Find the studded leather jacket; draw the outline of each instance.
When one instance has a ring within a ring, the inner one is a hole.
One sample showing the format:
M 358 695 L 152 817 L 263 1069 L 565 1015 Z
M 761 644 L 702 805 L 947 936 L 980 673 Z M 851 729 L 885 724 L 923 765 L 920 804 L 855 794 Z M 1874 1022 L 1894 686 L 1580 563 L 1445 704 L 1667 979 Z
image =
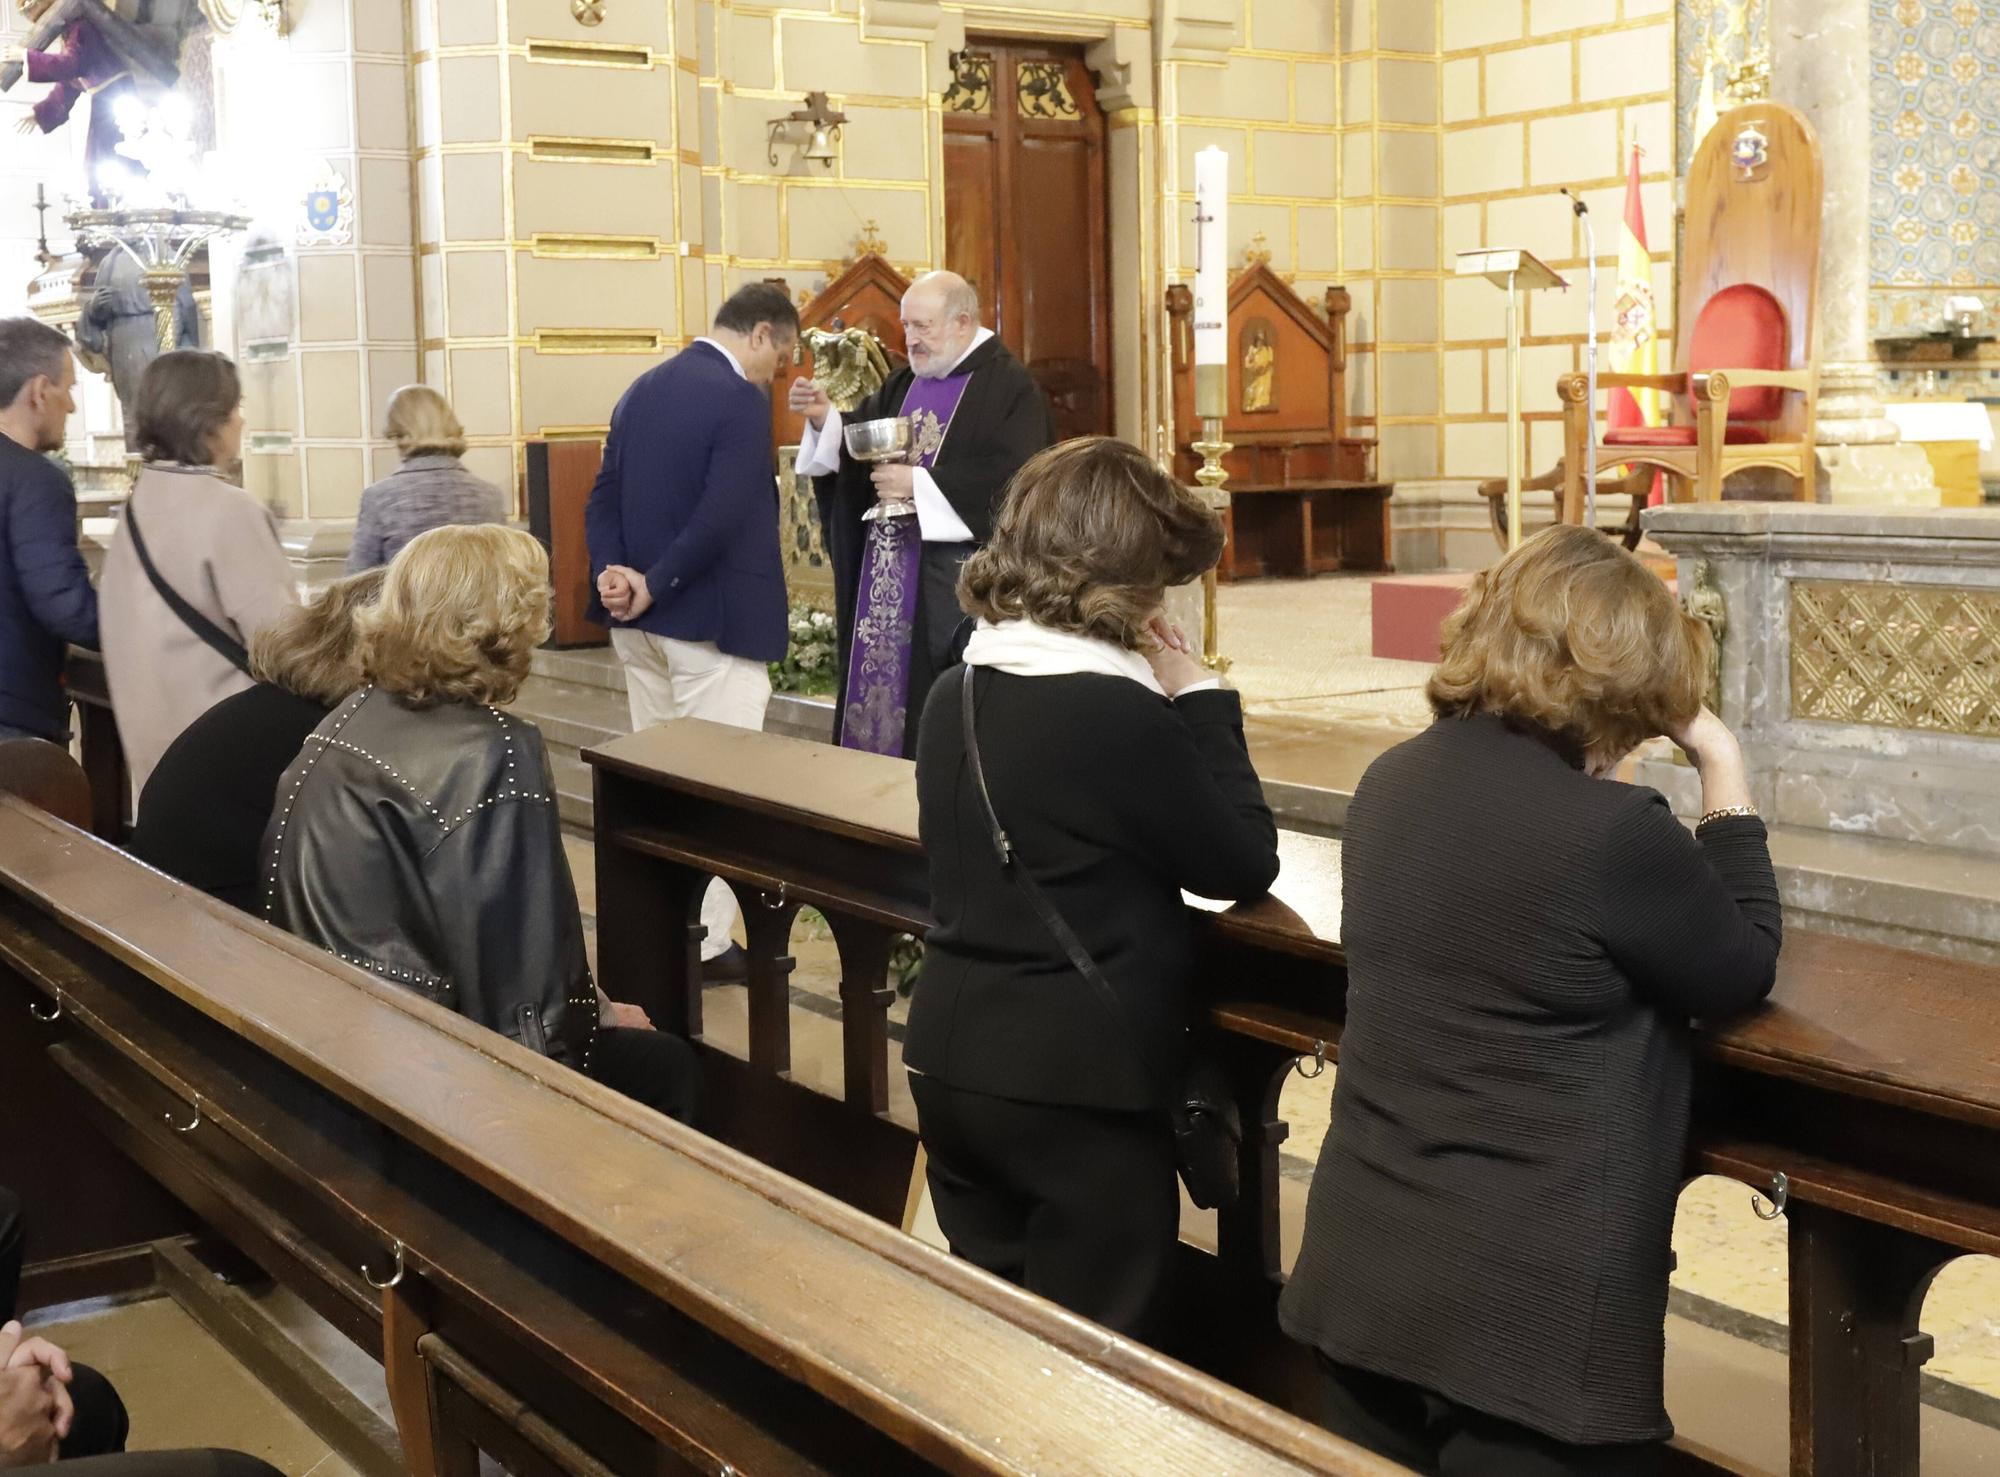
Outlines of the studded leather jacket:
M 460 702 L 415 709 L 389 693 L 368 686 L 347 699 L 318 727 L 281 780 L 265 841 L 264 914 L 292 934 L 558 1060 L 585 1068 L 598 1014 L 573 881 L 561 841 L 559 817 L 542 739 L 536 727 L 486 706 Z

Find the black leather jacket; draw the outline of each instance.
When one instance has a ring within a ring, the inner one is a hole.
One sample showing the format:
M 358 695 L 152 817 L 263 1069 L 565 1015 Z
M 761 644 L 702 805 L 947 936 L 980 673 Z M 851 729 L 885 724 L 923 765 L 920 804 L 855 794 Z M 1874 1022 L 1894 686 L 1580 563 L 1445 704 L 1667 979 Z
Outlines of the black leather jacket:
M 470 702 L 416 709 L 372 686 L 349 697 L 318 727 L 280 781 L 275 811 L 265 837 L 264 916 L 295 935 L 553 1058 L 584 1067 L 598 1014 L 574 885 L 562 845 L 558 811 L 541 736 L 533 725 Z

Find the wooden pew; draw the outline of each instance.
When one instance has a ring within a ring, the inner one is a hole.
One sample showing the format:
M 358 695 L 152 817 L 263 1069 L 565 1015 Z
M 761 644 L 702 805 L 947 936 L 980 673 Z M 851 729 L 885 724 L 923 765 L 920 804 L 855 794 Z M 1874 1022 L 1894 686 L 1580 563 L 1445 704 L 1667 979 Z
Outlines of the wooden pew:
M 104 1256 L 126 1249 L 119 1237 L 194 1231 L 230 1242 L 383 1361 L 409 1472 L 471 1477 L 480 1446 L 518 1473 L 1122 1473 L 1313 1472 L 1388 1477 L 1396 1470 L 1293 1418 L 955 1261 L 743 1155 L 182 886 L 13 797 L 0 800 L 0 1072 L 36 1073 L 31 1113 L 12 1090 L 0 1119 L 0 1154 L 11 1167 L 32 1150 L 54 1170 L 27 1187 L 34 1237 Z M 85 1225 L 106 1140 L 172 1197 Z
M 2000 1253 L 2000 971 L 1797 930 L 1788 938 L 1772 1004 L 1742 1020 L 1697 1030 L 1697 1086 L 1689 1172 L 1727 1174 L 1780 1202 L 1790 1223 L 1792 1472 L 1916 1477 L 1919 1375 L 1930 1346 L 1917 1327 L 1923 1294 L 1940 1266 L 1963 1253 Z M 879 1216 L 899 1215 L 914 1135 L 887 1116 L 884 957 L 895 932 L 921 933 L 930 922 L 910 763 L 686 720 L 618 740 L 586 755 L 595 768 L 601 976 L 607 990 L 700 1037 L 702 1022 L 696 958 L 701 875 L 716 872 L 737 889 L 750 935 L 750 1060 L 701 1045 L 718 1096 L 717 1135 Z M 1269 1399 L 1294 1400 L 1299 1371 L 1269 1318 L 1280 1274 L 1278 1223 L 1279 1091 L 1295 1062 L 1337 1057 L 1343 990 L 1338 843 L 1285 833 L 1282 874 L 1271 898 L 1207 918 L 1197 944 L 1209 993 L 1203 1045 L 1229 1064 L 1245 1123 L 1242 1200 L 1219 1218 L 1217 1256 L 1190 1256 L 1206 1318 L 1203 1367 Z M 802 904 L 825 913 L 840 951 L 847 1101 L 833 1101 L 788 1079 L 787 935 Z
M 67 693 L 77 706 L 79 749 L 92 794 L 91 833 L 115 842 L 124 837 L 135 797 L 130 792 L 130 776 L 112 707 L 104 663 L 100 653 L 71 647 L 66 672 Z

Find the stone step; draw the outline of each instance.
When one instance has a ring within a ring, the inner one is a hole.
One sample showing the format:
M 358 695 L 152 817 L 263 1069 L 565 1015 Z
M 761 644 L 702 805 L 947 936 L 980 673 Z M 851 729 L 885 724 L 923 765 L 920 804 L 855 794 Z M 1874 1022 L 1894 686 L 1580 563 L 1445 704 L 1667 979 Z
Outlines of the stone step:
M 532 653 L 531 668 L 534 675 L 583 685 L 600 687 L 622 693 L 627 689 L 623 667 L 609 647 L 560 650 L 545 648 Z
M 511 711 L 539 727 L 551 749 L 579 750 L 601 744 L 631 731 L 628 703 L 623 694 L 600 687 L 535 676 L 526 681 Z

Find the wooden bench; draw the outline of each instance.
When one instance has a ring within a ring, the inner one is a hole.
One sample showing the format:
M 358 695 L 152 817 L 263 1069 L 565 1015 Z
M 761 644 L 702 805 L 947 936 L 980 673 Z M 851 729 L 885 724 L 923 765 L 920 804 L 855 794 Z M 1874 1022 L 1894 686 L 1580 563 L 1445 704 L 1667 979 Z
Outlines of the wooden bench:
M 1270 576 L 1299 577 L 1342 571 L 1388 572 L 1392 567 L 1390 504 L 1392 484 L 1324 478 L 1293 483 L 1253 483 L 1229 486 L 1228 535 L 1220 573 L 1225 580 Z
M 687 720 L 618 740 L 586 755 L 595 768 L 600 966 L 606 988 L 696 1037 L 719 1099 L 713 1130 L 726 1141 L 887 1220 L 900 1215 L 914 1135 L 887 1115 L 886 959 L 892 937 L 930 925 L 910 763 Z M 1736 1022 L 1698 1030 L 1695 1111 L 1688 1172 L 1726 1174 L 1779 1201 L 1790 1222 L 1792 1472 L 1917 1477 L 1919 1376 L 1929 1348 L 1917 1325 L 1922 1295 L 1939 1266 L 1964 1253 L 2000 1253 L 2000 971 L 1799 930 L 1789 936 L 1771 1005 Z M 1245 1123 L 1242 1199 L 1219 1216 L 1215 1256 L 1182 1249 L 1202 1313 L 1203 1365 L 1212 1373 L 1283 1404 L 1299 1398 L 1299 1351 L 1276 1334 L 1271 1312 L 1279 1280 L 1278 1153 L 1287 1131 L 1277 1107 L 1285 1076 L 1301 1058 L 1337 1058 L 1343 990 L 1338 843 L 1284 833 L 1282 876 L 1269 899 L 1204 918 L 1196 947 L 1208 993 L 1202 1045 L 1228 1066 Z M 797 910 L 808 903 L 826 916 L 840 952 L 846 1099 L 836 1102 L 789 1078 L 788 937 Z M 748 1061 L 703 1041 L 697 957 L 702 876 L 711 872 L 730 880 L 742 903 L 750 942 Z
M 30 1209 L 38 1253 L 26 1283 L 32 1304 L 133 1285 L 148 1258 L 188 1263 L 182 1248 L 228 1242 L 384 1363 L 406 1471 L 471 1477 L 481 1447 L 517 1473 L 1120 1473 L 1314 1472 L 1387 1477 L 1396 1470 L 1277 1410 L 950 1259 L 752 1159 L 179 885 L 13 797 L 0 799 L 0 1075 L 9 1085 L 0 1152 Z

